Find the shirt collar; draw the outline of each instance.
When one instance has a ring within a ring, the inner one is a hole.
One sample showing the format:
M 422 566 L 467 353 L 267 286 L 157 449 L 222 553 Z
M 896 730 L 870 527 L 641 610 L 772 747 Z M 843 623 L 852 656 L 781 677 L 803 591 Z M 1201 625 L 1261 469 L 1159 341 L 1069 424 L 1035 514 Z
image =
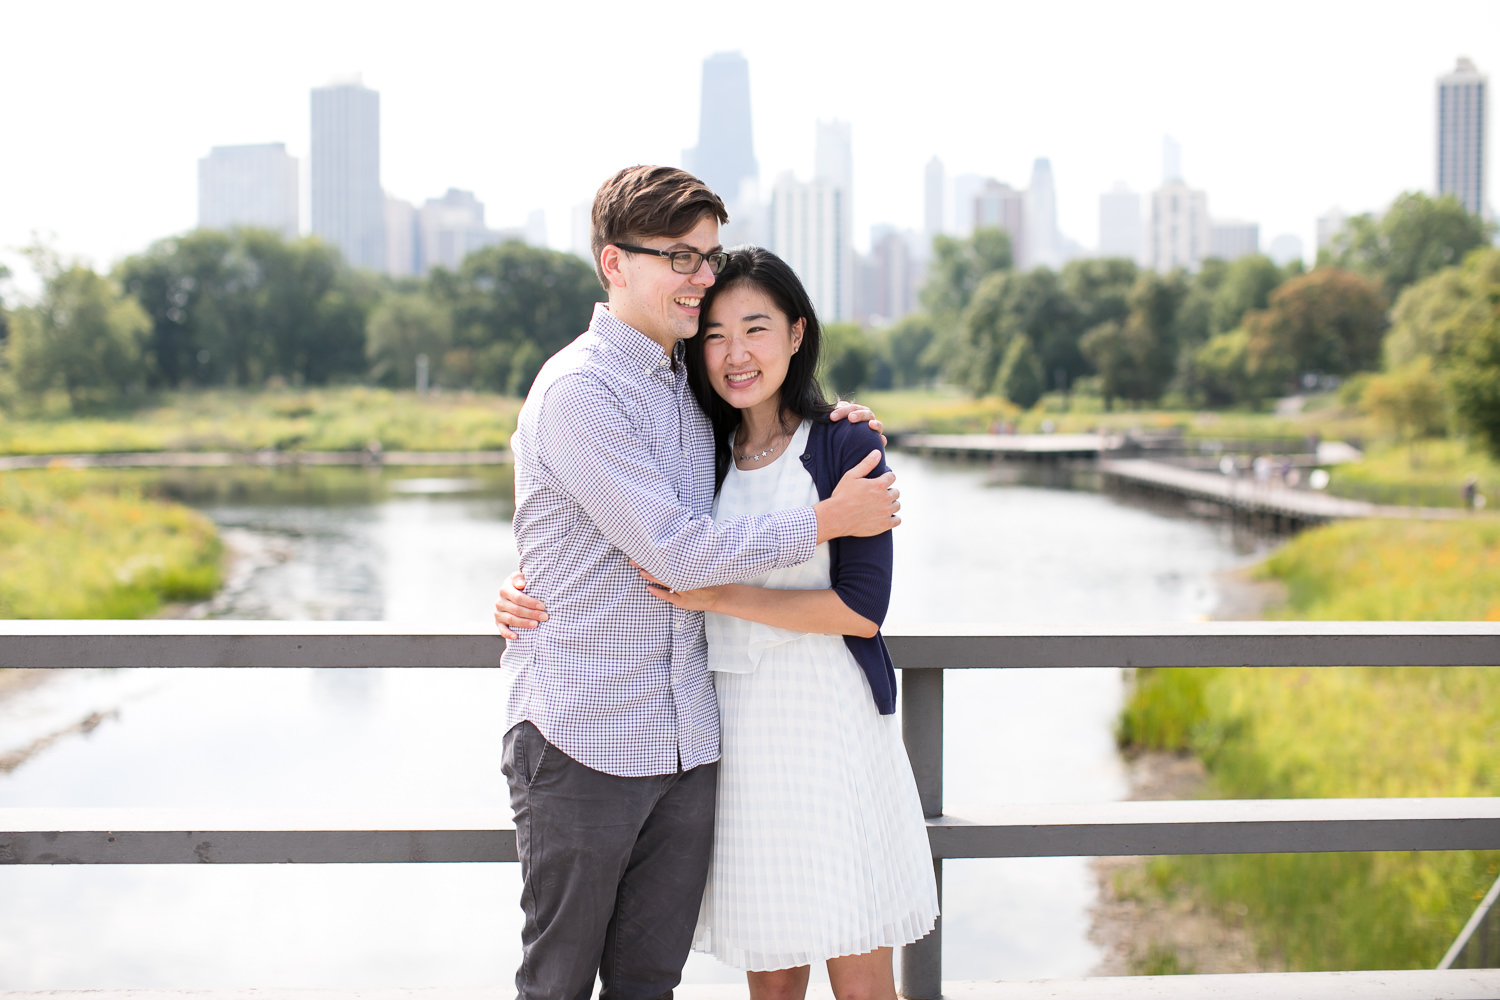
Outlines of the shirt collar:
M 675 359 L 680 370 L 685 358 L 685 344 L 680 340 L 674 344 L 672 356 L 668 357 L 659 344 L 638 330 L 617 318 L 608 308 L 606 303 L 600 302 L 596 303 L 589 329 L 603 340 L 623 351 L 627 357 L 645 371 L 649 373 L 672 367 Z

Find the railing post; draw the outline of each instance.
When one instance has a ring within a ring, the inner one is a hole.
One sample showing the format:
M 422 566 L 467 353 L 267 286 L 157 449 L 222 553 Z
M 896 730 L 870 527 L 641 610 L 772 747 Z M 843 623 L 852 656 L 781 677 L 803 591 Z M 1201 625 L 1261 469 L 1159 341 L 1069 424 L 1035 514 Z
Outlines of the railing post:
M 943 811 L 943 728 L 944 670 L 923 668 L 903 670 L 901 699 L 903 740 L 911 763 L 924 815 L 929 818 L 940 817 Z M 901 949 L 900 993 L 909 1000 L 940 1000 L 942 988 L 941 916 L 927 937 Z M 940 906 L 943 886 L 942 861 L 934 858 L 933 863 Z

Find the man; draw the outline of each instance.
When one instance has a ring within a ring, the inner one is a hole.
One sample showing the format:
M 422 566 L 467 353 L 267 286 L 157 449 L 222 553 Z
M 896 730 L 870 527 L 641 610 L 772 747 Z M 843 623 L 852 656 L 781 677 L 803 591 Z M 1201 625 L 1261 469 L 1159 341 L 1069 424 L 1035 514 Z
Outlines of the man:
M 817 544 L 836 536 L 880 534 L 900 522 L 892 473 L 868 480 L 880 453 L 846 476 L 832 496 L 814 506 L 715 523 L 711 516 L 714 473 L 712 431 L 687 386 L 683 342 L 696 334 L 703 297 L 725 259 L 717 232 L 728 216 L 720 199 L 692 175 L 666 167 L 635 167 L 619 172 L 600 188 L 592 210 L 592 252 L 609 303 L 597 306 L 589 330 L 543 366 L 520 413 L 512 445 L 516 466 L 515 530 L 528 593 L 547 609 L 545 628 L 520 632 L 503 653 L 507 690 L 503 771 L 509 784 L 523 878 L 523 957 L 516 984 L 522 1000 L 587 1000 L 597 973 L 607 1000 L 670 998 L 690 949 L 712 848 L 719 719 L 706 663 L 702 613 L 683 611 L 649 596 L 631 561 L 677 590 L 749 579 L 809 559 Z

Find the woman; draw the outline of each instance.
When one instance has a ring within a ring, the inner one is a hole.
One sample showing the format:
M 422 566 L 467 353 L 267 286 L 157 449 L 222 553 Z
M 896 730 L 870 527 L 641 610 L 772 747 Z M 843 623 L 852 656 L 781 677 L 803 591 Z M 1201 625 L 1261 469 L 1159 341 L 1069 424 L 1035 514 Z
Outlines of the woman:
M 873 538 L 840 538 L 819 547 L 812 561 L 745 583 L 674 594 L 646 576 L 654 595 L 679 607 L 707 612 L 705 626 L 721 716 L 721 756 L 714 855 L 694 946 L 747 973 L 753 1000 L 797 998 L 804 994 L 812 961 L 826 961 L 835 996 L 895 1000 L 891 950 L 926 935 L 937 918 L 936 888 L 920 803 L 895 718 L 895 673 L 878 630 L 889 603 L 892 546 L 890 532 Z M 688 342 L 690 382 L 716 430 L 718 491 L 713 515 L 719 519 L 811 504 L 830 495 L 839 478 L 881 443 L 867 425 L 832 422 L 818 384 L 819 325 L 804 287 L 783 260 L 760 248 L 741 248 L 709 291 L 699 336 Z
M 879 632 L 890 598 L 892 546 L 890 532 L 871 538 L 839 538 L 818 547 L 811 561 L 745 583 L 673 593 L 642 571 L 653 594 L 681 608 L 702 610 L 721 717 L 721 750 L 714 853 L 694 946 L 747 973 L 752 1000 L 797 1000 L 804 996 L 812 962 L 826 962 L 833 991 L 840 1000 L 894 1000 L 893 949 L 921 938 L 934 926 L 938 910 L 934 874 L 918 795 L 895 718 L 895 673 Z M 831 421 L 816 379 L 821 332 L 810 299 L 786 262 L 760 248 L 739 248 L 707 293 L 699 335 L 688 341 L 689 378 L 700 404 L 713 422 L 717 445 L 715 519 L 810 505 L 830 495 L 841 477 L 880 445 L 879 435 L 864 424 Z M 515 592 L 503 587 L 496 611 L 519 612 Z

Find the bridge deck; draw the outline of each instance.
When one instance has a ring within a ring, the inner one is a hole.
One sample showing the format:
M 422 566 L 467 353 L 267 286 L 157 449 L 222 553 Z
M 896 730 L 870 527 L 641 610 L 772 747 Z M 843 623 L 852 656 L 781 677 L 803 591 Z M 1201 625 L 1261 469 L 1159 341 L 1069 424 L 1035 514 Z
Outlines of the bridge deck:
M 1101 462 L 1099 467 L 1106 477 L 1134 485 L 1168 492 L 1238 510 L 1306 522 L 1321 522 L 1353 518 L 1378 517 L 1434 519 L 1455 519 L 1468 516 L 1467 512 L 1457 508 L 1423 508 L 1383 506 L 1329 495 L 1316 491 L 1291 488 L 1278 483 L 1259 483 L 1249 479 L 1225 476 L 1219 473 L 1193 470 L 1144 459 L 1109 459 Z
M 986 982 L 980 981 L 944 982 L 942 994 L 946 1000 L 1143 1000 L 1174 1000 L 1199 997 L 1220 1000 L 1486 1000 L 1500 996 L 1500 970 L 1471 970 L 1451 971 L 1406 970 L 1390 971 L 1127 977 Z M 0 1000 L 511 1000 L 514 988 L 496 987 L 334 990 L 330 989 L 107 990 L 0 991 Z M 687 984 L 674 991 L 675 1000 L 744 1000 L 749 995 L 744 985 Z M 833 1000 L 827 983 L 812 983 L 807 990 L 808 1000 Z
M 1007 435 L 961 434 L 957 435 L 903 435 L 898 439 L 901 447 L 932 453 L 950 455 L 1033 456 L 1095 458 L 1108 446 L 1105 436 L 1094 434 L 1017 434 Z

